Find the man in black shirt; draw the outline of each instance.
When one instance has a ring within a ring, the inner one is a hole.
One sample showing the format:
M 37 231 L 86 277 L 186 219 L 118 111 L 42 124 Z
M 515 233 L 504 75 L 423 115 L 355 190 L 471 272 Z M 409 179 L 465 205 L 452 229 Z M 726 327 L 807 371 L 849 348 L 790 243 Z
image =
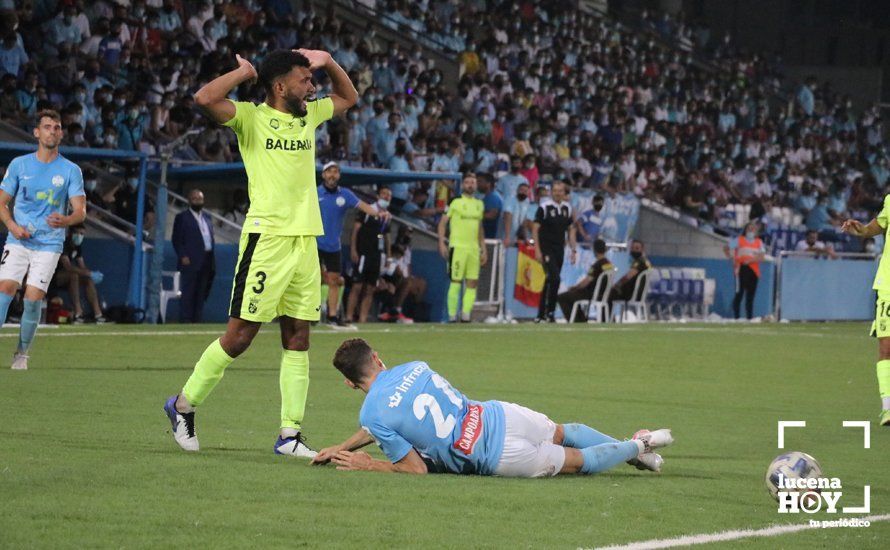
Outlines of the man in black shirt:
M 546 277 L 535 322 L 553 322 L 560 282 L 560 273 L 563 265 L 566 234 L 568 230 L 570 248 L 572 252 L 572 262 L 574 262 L 576 253 L 576 232 L 572 207 L 568 200 L 565 184 L 557 181 L 552 186 L 551 197 L 542 199 L 536 212 L 533 227 L 536 259 L 543 264 Z
M 360 304 L 358 322 L 366 322 L 381 271 L 383 257 L 389 256 L 389 245 L 387 233 L 389 228 L 389 219 L 361 212 L 357 214 L 351 238 L 351 252 L 353 284 L 348 297 L 346 316 L 347 323 L 354 320 L 356 308 Z M 392 197 L 391 189 L 382 186 L 378 192 L 377 201 L 372 206 L 377 212 L 387 210 Z
M 557 300 L 565 318 L 570 319 L 572 308 L 575 302 L 581 300 L 589 300 L 600 301 L 604 299 L 602 295 L 594 297 L 593 295 L 598 278 L 604 272 L 616 269 L 606 257 L 606 242 L 598 238 L 593 245 L 596 260 L 589 269 L 587 275 L 570 288 L 566 292 L 559 294 Z M 583 322 L 587 321 L 586 310 L 580 310 L 576 316 L 576 322 Z
M 84 287 L 87 299 L 92 309 L 94 318 L 97 323 L 104 323 L 105 321 L 98 297 L 96 286 L 104 278 L 101 272 L 89 269 L 86 265 L 83 256 L 81 247 L 85 234 L 85 227 L 81 224 L 71 227 L 63 246 L 63 251 L 52 284 L 56 288 L 67 288 L 73 305 L 75 323 L 84 323 L 84 315 L 80 297 L 80 287 Z
M 631 299 L 637 279 L 642 272 L 651 268 L 651 264 L 644 254 L 644 246 L 641 241 L 634 239 L 631 245 L 631 250 L 630 254 L 632 261 L 629 271 L 613 286 L 609 299 L 611 312 L 612 308 L 612 302 L 617 301 L 626 301 Z

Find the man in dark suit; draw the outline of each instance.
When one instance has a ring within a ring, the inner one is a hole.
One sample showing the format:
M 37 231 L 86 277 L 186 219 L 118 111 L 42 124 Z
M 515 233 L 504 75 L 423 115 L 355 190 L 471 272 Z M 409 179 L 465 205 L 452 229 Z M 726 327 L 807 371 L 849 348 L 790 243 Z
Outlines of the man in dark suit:
M 180 320 L 184 323 L 196 323 L 202 320 L 204 302 L 209 294 L 215 272 L 214 245 L 213 227 L 210 216 L 202 211 L 204 204 L 204 195 L 200 190 L 194 189 L 188 195 L 189 209 L 179 213 L 175 218 L 172 236 L 172 243 L 177 255 L 177 268 L 181 274 L 181 289 Z

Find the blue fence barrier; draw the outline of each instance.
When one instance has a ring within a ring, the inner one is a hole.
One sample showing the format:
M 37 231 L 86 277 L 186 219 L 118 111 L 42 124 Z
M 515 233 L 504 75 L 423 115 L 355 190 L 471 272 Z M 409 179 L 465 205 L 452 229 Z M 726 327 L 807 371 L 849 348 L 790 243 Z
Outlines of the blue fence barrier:
M 782 259 L 781 264 L 778 300 L 779 315 L 781 319 L 796 320 L 870 320 L 874 317 L 875 299 L 872 284 L 877 264 L 871 259 L 842 259 L 830 260 L 790 256 Z

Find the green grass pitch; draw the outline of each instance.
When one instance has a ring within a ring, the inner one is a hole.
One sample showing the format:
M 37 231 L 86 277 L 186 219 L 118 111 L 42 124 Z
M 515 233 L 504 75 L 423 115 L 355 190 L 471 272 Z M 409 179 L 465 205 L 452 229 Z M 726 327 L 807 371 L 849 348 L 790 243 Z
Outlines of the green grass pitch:
M 272 455 L 279 411 L 277 327 L 265 327 L 250 350 L 232 366 L 196 417 L 202 452 L 186 455 L 173 443 L 162 407 L 164 399 L 182 386 L 199 354 L 222 328 L 206 325 L 186 329 L 119 326 L 47 329 L 38 333 L 28 372 L 0 368 L 0 548 L 166 547 L 170 548 L 347 547 L 516 547 L 579 548 L 830 518 L 826 514 L 781 516 L 763 486 L 764 470 L 776 454 L 777 420 L 807 420 L 807 429 L 787 431 L 786 449 L 807 451 L 820 461 L 827 475 L 843 479 L 846 505 L 860 505 L 862 485 L 871 484 L 871 514 L 890 513 L 890 429 L 877 426 L 876 345 L 862 324 L 809 325 L 634 325 L 607 329 L 557 326 L 368 326 L 356 334 L 368 339 L 388 365 L 423 359 L 470 398 L 511 400 L 545 413 L 558 422 L 579 421 L 621 438 L 640 428 L 672 427 L 677 443 L 663 452 L 666 462 L 661 476 L 623 466 L 599 476 L 525 480 L 444 475 L 416 476 L 342 472 Z M 323 447 L 340 441 L 354 431 L 363 394 L 348 390 L 329 361 L 345 335 L 320 329 L 312 334 L 310 397 L 304 429 L 312 446 Z M 726 548 L 888 548 L 890 521 L 862 529 L 826 529 L 722 544 Z M 843 420 L 872 420 L 871 450 L 862 450 L 862 431 L 840 427 Z M 1 356 L 11 360 L 16 330 L 0 332 Z

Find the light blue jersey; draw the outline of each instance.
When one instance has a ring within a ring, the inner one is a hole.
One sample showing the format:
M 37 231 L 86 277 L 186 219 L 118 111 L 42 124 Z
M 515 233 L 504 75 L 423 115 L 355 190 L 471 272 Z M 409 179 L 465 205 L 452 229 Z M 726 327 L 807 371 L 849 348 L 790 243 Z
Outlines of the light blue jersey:
M 360 425 L 373 436 L 386 456 L 394 463 L 402 459 L 414 448 L 422 455 L 451 473 L 493 475 L 501 457 L 505 436 L 505 422 L 503 408 L 498 401 L 477 402 L 469 400 L 423 362 L 415 361 L 380 372 L 368 392 L 360 413 Z
M 65 228 L 52 228 L 48 225 L 47 218 L 52 212 L 66 216 L 70 197 L 85 196 L 81 170 L 76 164 L 59 155 L 56 159 L 49 163 L 40 162 L 37 158 L 36 153 L 15 157 L 10 163 L 0 185 L 0 189 L 12 196 L 15 201 L 13 215 L 15 222 L 29 232 L 31 237 L 22 241 L 17 240 L 10 232 L 7 238 L 7 244 L 22 246 L 31 250 L 62 253 L 66 232 Z

